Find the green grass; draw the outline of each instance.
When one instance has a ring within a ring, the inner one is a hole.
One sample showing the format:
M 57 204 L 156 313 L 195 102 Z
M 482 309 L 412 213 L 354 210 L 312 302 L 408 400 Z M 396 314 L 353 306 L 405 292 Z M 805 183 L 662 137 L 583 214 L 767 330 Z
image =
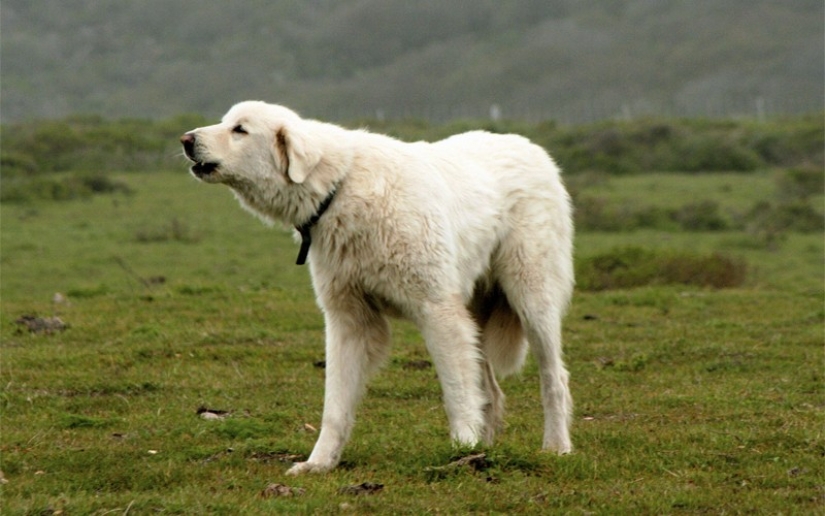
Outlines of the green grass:
M 433 470 L 454 460 L 434 370 L 405 367 L 428 357 L 419 336 L 408 323 L 395 323 L 393 358 L 371 383 L 340 468 L 324 476 L 285 477 L 291 456 L 307 456 L 318 434 L 323 392 L 323 322 L 312 297 L 307 268 L 293 266 L 297 248 L 287 230 L 267 228 L 242 211 L 226 189 L 198 184 L 183 173 L 117 175 L 133 192 L 55 203 L 5 204 L 0 208 L 2 369 L 0 373 L 2 504 L 2 514 L 262 514 L 278 512 L 428 513 L 591 513 L 600 514 L 763 513 L 808 514 L 822 511 L 825 500 L 823 417 L 823 235 L 789 233 L 772 249 L 755 236 L 741 231 L 701 233 L 642 230 L 629 233 L 581 233 L 575 246 L 580 259 L 626 246 L 726 254 L 746 261 L 748 275 L 743 287 L 719 290 L 675 285 L 576 293 L 565 327 L 566 356 L 576 405 L 573 454 L 562 458 L 539 452 L 542 425 L 536 368 L 531 360 L 523 373 L 501 382 L 508 400 L 507 428 L 488 453 L 486 469 Z M 700 200 L 740 176 L 668 176 L 649 184 L 634 176 L 609 180 L 609 186 L 583 185 L 583 192 L 679 207 L 688 195 Z M 738 182 L 718 202 L 746 206 L 773 194 L 771 174 L 757 175 Z M 28 314 L 60 317 L 70 328 L 51 335 L 30 335 L 13 321 Z M 367 496 L 340 495 L 339 488 L 367 481 L 385 484 L 382 492 Z M 290 498 L 260 496 L 269 482 L 304 488 L 306 493 Z M 195 413 L 200 406 L 231 411 L 228 419 L 203 420 Z M 52 302 L 59 291 L 69 302 Z

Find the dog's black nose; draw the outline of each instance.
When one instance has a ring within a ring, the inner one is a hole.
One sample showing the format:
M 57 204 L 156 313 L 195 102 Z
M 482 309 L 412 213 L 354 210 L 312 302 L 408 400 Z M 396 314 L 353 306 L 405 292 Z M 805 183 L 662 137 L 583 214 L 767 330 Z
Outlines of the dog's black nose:
M 195 137 L 193 133 L 187 133 L 181 136 L 180 140 L 184 148 L 184 150 L 187 156 L 192 157 L 194 156 Z

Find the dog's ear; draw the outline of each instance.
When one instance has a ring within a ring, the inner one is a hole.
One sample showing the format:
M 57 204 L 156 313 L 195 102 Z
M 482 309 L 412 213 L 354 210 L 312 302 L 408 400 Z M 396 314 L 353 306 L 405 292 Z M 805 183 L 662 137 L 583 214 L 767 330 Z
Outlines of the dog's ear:
M 300 184 L 304 182 L 313 169 L 317 166 L 321 159 L 320 154 L 301 132 L 293 126 L 285 126 L 276 131 L 275 145 L 278 156 L 284 165 L 286 174 L 292 182 Z

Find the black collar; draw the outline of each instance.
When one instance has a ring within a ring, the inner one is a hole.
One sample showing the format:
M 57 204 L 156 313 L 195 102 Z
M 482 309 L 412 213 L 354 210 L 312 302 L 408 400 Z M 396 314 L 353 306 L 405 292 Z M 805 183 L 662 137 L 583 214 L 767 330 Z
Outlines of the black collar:
M 300 233 L 302 240 L 300 250 L 297 258 L 296 265 L 305 265 L 311 242 L 311 237 L 310 230 L 316 225 L 331 203 L 334 197 L 336 190 L 334 187 L 320 205 L 316 213 L 306 222 L 300 226 L 296 226 L 296 230 Z

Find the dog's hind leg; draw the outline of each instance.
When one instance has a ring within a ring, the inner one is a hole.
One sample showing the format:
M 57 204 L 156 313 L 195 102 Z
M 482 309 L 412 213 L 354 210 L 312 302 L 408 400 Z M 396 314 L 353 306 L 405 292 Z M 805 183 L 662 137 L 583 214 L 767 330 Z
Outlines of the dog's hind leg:
M 545 418 L 543 448 L 565 454 L 573 451 L 569 431 L 573 408 L 573 404 L 568 385 L 569 374 L 563 362 L 561 350 L 561 315 L 551 309 L 535 315 L 527 321 L 528 340 L 539 367 L 542 400 Z
M 340 460 L 342 451 L 354 425 L 356 407 L 364 392 L 367 378 L 386 358 L 389 352 L 390 332 L 386 319 L 366 303 L 354 301 L 344 309 L 327 307 L 325 311 L 326 327 L 326 368 L 324 408 L 320 434 L 313 450 L 307 461 L 294 464 L 287 473 L 293 475 L 308 472 L 325 472 L 335 467 Z
M 509 300 L 519 315 L 532 352 L 537 362 L 539 371 L 542 402 L 545 422 L 544 429 L 543 448 L 555 451 L 561 455 L 572 451 L 569 429 L 572 416 L 573 404 L 568 385 L 569 374 L 563 362 L 561 328 L 563 312 L 567 302 L 566 288 L 557 291 L 552 283 L 533 276 L 533 281 L 528 283 L 521 279 L 503 278 L 503 284 Z
M 543 448 L 565 454 L 573 450 L 568 430 L 572 416 L 573 404 L 568 385 L 569 374 L 563 362 L 562 349 L 562 319 L 572 291 L 572 265 L 569 252 L 525 246 L 520 249 L 514 244 L 506 260 L 501 260 L 502 272 L 499 279 L 511 305 L 519 316 L 532 352 L 538 364 L 545 423 L 544 428 Z

